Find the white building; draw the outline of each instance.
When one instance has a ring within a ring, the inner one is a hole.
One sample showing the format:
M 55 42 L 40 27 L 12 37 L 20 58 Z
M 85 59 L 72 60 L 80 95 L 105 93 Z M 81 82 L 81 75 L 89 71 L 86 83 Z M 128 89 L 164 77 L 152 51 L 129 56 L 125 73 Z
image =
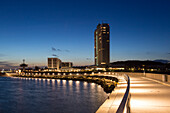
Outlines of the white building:
M 48 58 L 48 68 L 51 69 L 55 69 L 59 70 L 61 67 L 61 60 L 57 58 Z

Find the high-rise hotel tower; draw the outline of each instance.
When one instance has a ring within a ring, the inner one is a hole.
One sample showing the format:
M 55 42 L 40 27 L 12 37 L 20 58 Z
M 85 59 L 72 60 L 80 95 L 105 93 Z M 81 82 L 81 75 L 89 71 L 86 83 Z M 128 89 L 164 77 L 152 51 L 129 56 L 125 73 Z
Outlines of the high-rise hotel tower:
M 99 67 L 108 67 L 110 63 L 110 29 L 109 24 L 103 23 L 102 24 L 98 24 L 96 29 L 94 33 L 94 40 L 95 44 L 94 42 L 95 59 L 95 65 Z

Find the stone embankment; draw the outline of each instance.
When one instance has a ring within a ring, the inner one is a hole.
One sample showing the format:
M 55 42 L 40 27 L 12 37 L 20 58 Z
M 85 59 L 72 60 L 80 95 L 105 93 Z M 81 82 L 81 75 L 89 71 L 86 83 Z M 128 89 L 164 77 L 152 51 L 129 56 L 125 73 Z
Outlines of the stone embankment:
M 104 90 L 107 93 L 111 93 L 114 89 L 116 86 L 118 82 L 118 79 L 114 77 L 107 76 L 89 75 L 19 75 L 15 74 L 11 76 L 16 77 L 24 77 L 35 78 L 39 78 L 54 79 L 59 79 L 68 80 L 81 81 L 85 81 L 89 83 L 95 83 L 99 85 L 101 85 L 101 86 Z

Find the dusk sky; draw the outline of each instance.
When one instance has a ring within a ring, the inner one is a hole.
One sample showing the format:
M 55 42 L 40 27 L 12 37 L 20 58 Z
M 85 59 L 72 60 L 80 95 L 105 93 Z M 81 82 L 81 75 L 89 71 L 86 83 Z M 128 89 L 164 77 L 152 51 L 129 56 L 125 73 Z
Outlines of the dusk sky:
M 159 59 L 170 60 L 170 0 L 0 0 L 0 37 L 1 41 L 0 48 L 0 67 L 9 66 L 18 66 L 24 58 L 29 66 L 37 65 L 42 66 L 47 65 L 47 58 L 52 56 L 54 54 L 63 61 L 73 62 L 73 65 L 89 65 L 94 64 L 94 31 L 99 23 L 108 23 L 110 26 L 110 62 L 129 60 L 152 60 Z

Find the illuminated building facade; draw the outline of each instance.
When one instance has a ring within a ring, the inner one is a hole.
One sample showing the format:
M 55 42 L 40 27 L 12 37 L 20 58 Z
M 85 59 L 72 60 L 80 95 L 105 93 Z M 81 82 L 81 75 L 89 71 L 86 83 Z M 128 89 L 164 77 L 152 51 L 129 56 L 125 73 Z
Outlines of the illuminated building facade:
M 110 62 L 110 29 L 109 24 L 103 23 L 102 24 L 98 24 L 96 29 L 94 33 L 94 40 L 95 44 L 94 42 L 95 59 L 95 65 L 99 67 L 108 67 Z
M 48 68 L 51 69 L 55 69 L 59 70 L 61 67 L 61 60 L 57 58 L 48 58 Z
M 61 65 L 62 68 L 72 68 L 73 64 L 72 62 L 62 62 Z

